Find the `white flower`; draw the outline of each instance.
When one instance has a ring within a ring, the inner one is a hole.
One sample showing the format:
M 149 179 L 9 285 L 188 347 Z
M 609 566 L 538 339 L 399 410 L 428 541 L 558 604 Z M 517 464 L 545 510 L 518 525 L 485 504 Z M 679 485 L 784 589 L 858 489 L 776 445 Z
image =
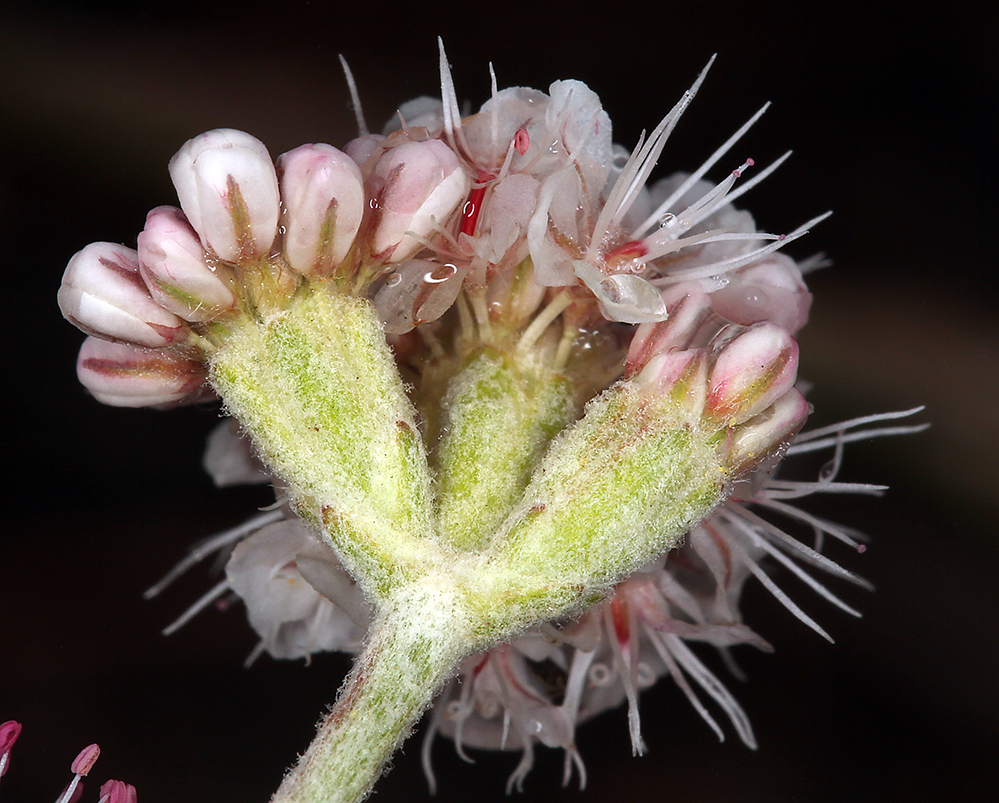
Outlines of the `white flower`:
M 246 604 L 249 622 L 262 638 L 258 650 L 265 650 L 277 659 L 307 657 L 314 652 L 335 650 L 353 653 L 358 650 L 369 622 L 369 617 L 362 593 L 343 568 L 332 551 L 316 542 L 302 522 L 296 520 L 285 520 L 266 526 L 236 546 L 226 564 L 226 574 L 231 588 Z M 319 594 L 310 582 L 320 587 L 326 596 Z

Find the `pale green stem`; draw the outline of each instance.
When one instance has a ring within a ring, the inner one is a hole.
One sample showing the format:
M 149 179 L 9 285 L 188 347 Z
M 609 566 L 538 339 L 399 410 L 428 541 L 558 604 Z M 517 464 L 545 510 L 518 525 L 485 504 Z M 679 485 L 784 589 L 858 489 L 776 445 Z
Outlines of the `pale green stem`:
M 461 599 L 444 584 L 436 587 L 428 579 L 417 586 L 405 587 L 387 600 L 388 606 L 374 624 L 365 650 L 357 660 L 331 713 L 319 723 L 317 736 L 273 797 L 271 803 L 356 803 L 366 797 L 392 755 L 463 658 L 470 652 L 473 638 Z
M 484 546 L 518 501 L 551 439 L 577 415 L 571 382 L 536 359 L 515 362 L 512 356 L 493 349 L 482 349 L 451 381 L 442 406 L 445 415 L 442 427 L 443 436 L 436 455 L 438 510 L 442 540 L 452 548 L 468 552 Z
M 367 589 L 380 596 L 405 579 L 405 564 L 412 568 L 434 549 L 435 526 L 430 498 L 431 481 L 423 443 L 412 408 L 373 308 L 368 301 L 319 291 L 297 297 L 289 306 L 262 319 L 247 318 L 233 325 L 228 341 L 211 357 L 211 378 L 231 413 L 236 416 L 273 472 L 284 482 L 299 514 L 316 526 L 325 523 L 332 542 Z

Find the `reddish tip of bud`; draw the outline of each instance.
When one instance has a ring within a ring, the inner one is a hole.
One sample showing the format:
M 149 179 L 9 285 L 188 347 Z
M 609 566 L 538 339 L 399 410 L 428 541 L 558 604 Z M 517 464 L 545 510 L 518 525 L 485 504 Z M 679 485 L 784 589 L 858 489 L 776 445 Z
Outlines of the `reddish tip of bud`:
M 96 743 L 88 746 L 81 751 L 71 765 L 71 771 L 78 775 L 85 777 L 93 767 L 97 760 L 100 754 L 100 748 Z

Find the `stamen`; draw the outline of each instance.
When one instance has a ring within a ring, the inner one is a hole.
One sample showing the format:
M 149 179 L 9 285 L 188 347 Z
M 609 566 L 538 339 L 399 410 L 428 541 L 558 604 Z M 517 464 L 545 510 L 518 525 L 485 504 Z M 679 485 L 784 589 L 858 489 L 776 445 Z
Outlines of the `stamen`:
M 777 549 L 737 517 L 732 517 L 731 522 L 747 536 L 754 545 L 765 551 L 823 597 L 853 616 L 860 617 L 860 612 L 845 603 L 791 560 L 782 552 Z M 817 561 L 823 559 L 822 555 L 813 552 L 808 556 Z M 811 552 L 808 548 L 798 544 L 798 551 L 805 553 Z M 833 563 L 826 558 L 826 563 Z
M 339 58 L 343 69 L 351 98 L 351 104 L 353 108 L 358 127 L 359 136 L 367 136 L 369 132 L 364 116 L 359 94 L 353 75 L 344 56 L 340 53 Z
M 421 763 L 424 774 L 428 784 L 428 789 L 431 796 L 435 796 L 437 787 L 435 774 L 432 765 L 432 746 L 439 728 L 438 716 L 433 716 L 422 741 L 421 750 Z
M 195 545 L 187 556 L 177 564 L 158 582 L 144 592 L 143 599 L 151 599 L 159 594 L 189 569 L 210 555 L 237 541 L 269 524 L 284 519 L 284 513 L 280 510 L 273 510 L 252 518 L 240 525 L 217 534 Z
M 787 244 L 808 233 L 810 227 L 830 216 L 830 211 L 811 220 L 789 234 L 777 236 L 776 240 L 767 246 L 762 247 L 740 257 L 734 257 L 706 265 L 686 270 L 674 272 L 653 281 L 657 284 L 666 284 L 708 277 L 732 271 L 757 261 Z M 775 235 L 763 234 L 754 235 L 762 239 L 771 238 Z
M 829 521 L 807 513 L 797 508 L 772 499 L 763 498 L 757 501 L 762 506 L 782 513 L 793 519 L 798 520 L 817 528 L 855 549 L 859 546 L 858 540 L 850 534 L 849 529 Z
M 845 569 L 816 550 L 808 547 L 753 511 L 742 507 L 730 505 L 725 521 L 742 519 L 755 527 L 757 531 L 788 551 L 797 554 L 799 558 L 820 569 L 868 590 L 873 590 L 873 585 L 859 576 Z M 825 531 L 814 523 L 813 527 L 820 532 Z M 857 543 L 851 539 L 848 545 L 856 547 Z M 770 508 L 771 506 L 762 502 L 756 502 L 762 506 Z M 792 511 L 797 509 L 786 506 Z
M 757 745 L 747 715 L 729 691 L 717 678 L 696 656 L 679 637 L 673 634 L 666 634 L 665 639 L 670 651 L 683 667 L 722 708 L 726 713 L 743 742 L 751 749 L 756 749 Z
M 71 767 L 74 777 L 57 800 L 56 803 L 68 803 L 72 798 L 83 777 L 87 776 L 100 754 L 100 747 L 96 744 L 91 744 L 82 750 L 73 761 Z
M 929 424 L 871 430 L 856 433 L 844 434 L 848 430 L 863 426 L 867 424 L 909 417 L 923 411 L 925 405 L 909 409 L 860 417 L 801 433 L 795 438 L 795 442 L 786 453 L 802 453 L 828 447 L 836 443 L 838 437 L 842 436 L 844 443 L 883 435 L 908 434 L 926 429 Z M 838 436 L 833 438 L 824 437 L 831 434 Z M 825 438 L 821 441 L 815 441 L 819 438 Z
M 801 621 L 831 643 L 835 643 L 832 637 L 787 596 L 749 555 L 737 544 L 732 543 L 733 548 L 740 552 L 740 558 L 754 575 L 781 604 Z
M 467 153 L 468 149 L 462 133 L 461 115 L 457 100 L 453 79 L 444 49 L 442 38 L 438 36 L 440 70 L 445 138 L 457 149 Z
M 523 156 L 526 153 L 530 146 L 530 137 L 527 129 L 522 127 L 523 128 L 518 129 L 513 139 L 513 146 L 519 154 Z
M 642 224 L 635 229 L 631 236 L 636 239 L 645 231 L 653 227 L 661 217 L 671 209 L 672 205 L 688 191 L 721 157 L 725 155 L 760 118 L 767 110 L 772 105 L 768 102 L 758 111 L 720 147 L 665 200 Z
M 785 161 L 791 156 L 793 151 L 789 150 L 781 156 L 763 170 L 758 172 L 754 177 L 740 185 L 738 189 L 733 190 L 726 198 L 726 203 L 730 204 L 756 186 L 776 170 Z
M 596 222 L 590 246 L 591 250 L 599 246 L 605 236 L 623 217 L 634 201 L 645 184 L 661 153 L 669 136 L 699 88 L 715 59 L 713 55 L 693 84 L 654 130 L 646 143 L 642 144 L 644 133 L 615 183 Z
M 227 591 L 229 587 L 228 579 L 221 581 L 189 607 L 181 616 L 163 630 L 162 634 L 166 636 L 170 635 L 189 621 L 202 610 Z
M 721 742 L 725 742 L 725 736 L 723 731 L 697 696 L 670 652 L 664 636 L 646 625 L 645 630 L 656 651 L 662 659 L 675 683 L 683 692 L 694 709 L 713 730 Z
M 574 300 L 570 293 L 562 291 L 541 311 L 524 331 L 516 347 L 518 355 L 523 356 L 536 342 L 542 335 L 546 329 Z
M 692 227 L 709 216 L 729 202 L 726 197 L 737 179 L 741 177 L 743 171 L 754 163 L 750 158 L 710 191 L 689 206 L 670 224 L 669 228 L 679 233 Z

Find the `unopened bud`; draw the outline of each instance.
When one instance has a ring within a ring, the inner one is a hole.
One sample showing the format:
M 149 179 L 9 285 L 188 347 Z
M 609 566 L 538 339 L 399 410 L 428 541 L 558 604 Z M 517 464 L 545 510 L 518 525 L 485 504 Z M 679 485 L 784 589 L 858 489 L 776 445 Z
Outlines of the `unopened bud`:
M 140 276 L 137 252 L 122 245 L 101 242 L 88 245 L 72 257 L 66 269 L 58 295 L 58 303 L 64 316 L 84 332 L 103 338 L 156 348 L 187 338 L 189 331 L 182 320 L 156 303 Z
M 801 393 L 792 387 L 764 411 L 735 429 L 730 443 L 727 461 L 735 474 L 744 473 L 774 456 L 780 456 L 803 425 L 810 411 L 810 406 Z
M 744 422 L 762 412 L 794 385 L 798 360 L 798 346 L 787 330 L 770 323 L 758 323 L 746 329 L 727 342 L 717 355 L 710 372 L 706 410 L 708 415 L 729 426 Z
M 200 362 L 167 350 L 149 350 L 90 337 L 82 344 L 77 363 L 77 372 L 80 381 L 98 401 L 108 405 L 128 407 L 160 406 L 179 403 L 196 394 L 200 399 L 206 376 L 205 369 Z
M 171 160 L 169 168 L 182 208 L 204 244 L 224 260 L 235 262 L 267 256 L 277 232 L 279 209 L 278 184 L 274 167 L 265 146 L 251 135 L 233 129 L 219 129 L 204 133 L 188 141 Z
M 375 223 L 371 247 L 373 253 L 389 262 L 399 262 L 411 255 L 422 245 L 421 240 L 443 225 L 469 191 L 469 180 L 454 152 L 441 140 L 429 140 L 418 142 L 405 142 L 387 151 L 376 164 L 372 176 L 372 202 L 375 206 Z
M 164 206 L 149 211 L 144 229 L 138 236 L 138 254 L 141 274 L 152 296 L 159 305 L 188 321 L 201 322 L 214 320 L 234 307 L 236 298 L 222 277 L 204 261 L 204 249 L 196 233 L 181 210 L 174 207 Z
M 364 213 L 365 199 L 362 175 L 356 163 L 342 151 L 326 144 L 311 144 L 302 146 L 282 155 L 277 161 L 284 209 L 282 220 L 284 238 L 283 250 L 288 263 L 305 276 L 329 276 L 343 260 L 353 241 Z
M 698 417 L 703 413 L 707 392 L 707 380 L 706 357 L 704 349 L 689 349 L 681 351 L 668 351 L 657 354 L 649 360 L 646 366 L 634 379 L 635 385 L 653 394 L 669 395 L 683 408 Z
M 692 337 L 711 309 L 711 301 L 706 294 L 695 291 L 684 295 L 671 304 L 667 303 L 668 316 L 666 320 L 644 323 L 637 328 L 629 347 L 624 373 L 626 378 L 634 375 L 643 369 L 654 356 L 669 351 L 686 349 L 690 346 Z
M 358 137 L 348 142 L 344 147 L 344 152 L 361 168 L 363 175 L 367 175 L 366 165 L 371 156 L 381 149 L 382 144 L 387 137 L 377 134 L 367 134 Z

